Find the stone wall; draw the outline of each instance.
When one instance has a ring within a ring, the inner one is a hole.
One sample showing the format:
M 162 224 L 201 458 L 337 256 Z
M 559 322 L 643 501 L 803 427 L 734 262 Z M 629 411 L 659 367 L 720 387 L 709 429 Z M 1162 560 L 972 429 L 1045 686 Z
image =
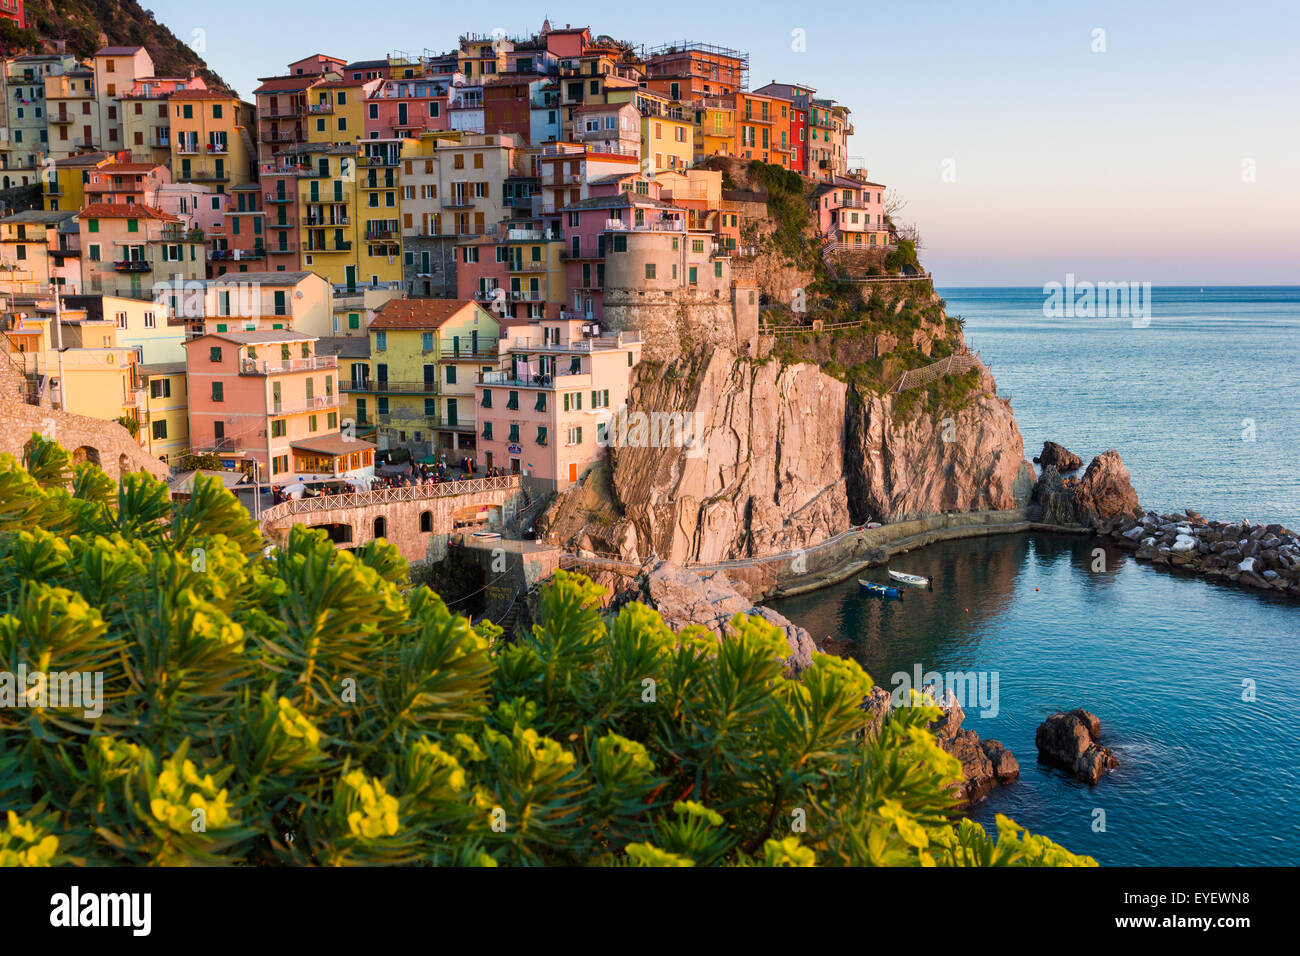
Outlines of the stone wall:
M 25 380 L 19 371 L 0 358 L 0 450 L 21 459 L 24 447 L 34 431 L 56 441 L 73 456 L 74 461 L 90 461 L 100 467 L 106 475 L 116 481 L 125 473 L 144 471 L 159 478 L 166 478 L 169 469 L 162 461 L 147 454 L 125 428 L 116 422 L 63 412 L 52 407 L 47 398 L 39 406 L 25 402 L 26 393 Z
M 732 294 L 706 295 L 686 289 L 662 290 L 606 289 L 603 300 L 603 325 L 612 332 L 639 331 L 643 344 L 643 358 L 654 361 L 670 362 L 688 353 L 711 347 L 720 348 L 736 353 L 749 354 L 751 342 L 757 331 L 757 313 L 748 310 L 748 289 L 731 291 L 742 294 L 745 306 L 738 321 Z M 744 341 L 738 341 L 738 335 L 744 335 Z

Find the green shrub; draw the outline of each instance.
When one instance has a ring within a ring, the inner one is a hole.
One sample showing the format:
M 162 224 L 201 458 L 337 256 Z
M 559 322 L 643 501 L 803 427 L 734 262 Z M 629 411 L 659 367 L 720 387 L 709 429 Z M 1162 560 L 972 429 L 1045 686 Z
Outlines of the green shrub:
M 4 668 L 103 674 L 104 710 L 98 719 L 72 707 L 0 707 L 0 805 L 11 811 L 0 835 L 0 864 L 295 864 L 896 865 L 1091 864 L 1001 817 L 996 842 L 974 823 L 950 824 L 950 787 L 960 768 L 926 729 L 938 710 L 921 706 L 897 710 L 876 735 L 861 704 L 872 682 L 853 661 L 821 655 L 799 680 L 783 677 L 784 636 L 761 619 L 737 616 L 725 642 L 694 626 L 673 634 L 656 612 L 637 604 L 603 615 L 600 587 L 560 571 L 541 593 L 531 632 L 509 645 L 489 622 L 475 628 L 426 587 L 406 585 L 406 564 L 386 541 L 341 553 L 319 532 L 296 526 L 282 549 L 270 552 L 246 512 L 218 483 L 199 479 L 188 502 L 170 502 L 163 486 L 144 475 L 126 476 L 118 488 L 90 464 L 71 467 L 66 452 L 34 435 L 26 466 L 0 455 L 0 653 Z

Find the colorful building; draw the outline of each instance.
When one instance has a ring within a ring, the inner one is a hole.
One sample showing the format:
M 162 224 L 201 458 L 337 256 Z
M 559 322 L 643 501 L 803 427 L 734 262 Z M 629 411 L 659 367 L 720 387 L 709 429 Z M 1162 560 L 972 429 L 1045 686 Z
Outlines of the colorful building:
M 375 422 L 379 448 L 405 447 L 420 455 L 445 452 L 449 459 L 472 455 L 475 444 L 475 414 L 474 385 L 479 371 L 493 369 L 498 355 L 499 323 L 493 314 L 474 301 L 438 299 L 391 300 L 378 311 L 369 328 L 370 360 L 367 379 L 344 383 L 353 396 L 357 423 Z
M 585 336 L 583 322 L 576 320 L 546 320 L 512 331 L 500 369 L 482 373 L 475 389 L 478 423 L 478 465 L 527 476 L 547 490 L 561 491 L 578 481 L 587 468 L 605 454 L 606 427 L 614 410 L 626 405 L 631 369 L 640 361 L 641 345 L 636 333 L 607 337 Z
M 250 132 L 253 128 L 253 113 L 250 105 L 227 93 L 209 90 L 187 89 L 174 92 L 168 98 L 172 147 L 172 179 L 178 183 L 209 183 L 217 193 L 224 193 L 235 186 L 255 181 L 254 166 L 254 147 Z
M 206 277 L 206 253 L 202 235 L 186 230 L 180 218 L 149 207 L 130 204 L 93 204 L 76 214 L 80 227 L 80 247 L 82 254 L 83 292 L 121 295 L 135 298 L 152 297 L 155 283 L 171 281 L 178 277 L 183 280 L 197 280 Z
M 260 330 L 203 334 L 186 341 L 190 442 L 195 452 L 215 452 L 230 466 L 257 481 L 274 483 L 326 481 L 365 478 L 373 474 L 373 445 L 340 431 L 341 392 L 337 379 L 337 356 L 315 354 L 316 337 L 290 330 Z

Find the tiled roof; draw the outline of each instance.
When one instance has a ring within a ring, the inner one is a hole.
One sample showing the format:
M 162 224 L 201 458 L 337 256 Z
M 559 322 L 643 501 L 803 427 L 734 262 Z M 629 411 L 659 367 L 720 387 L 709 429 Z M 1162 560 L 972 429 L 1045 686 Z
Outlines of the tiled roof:
M 475 307 L 471 300 L 421 298 L 417 299 L 393 299 L 383 305 L 378 311 L 369 328 L 377 331 L 407 329 L 436 329 L 465 309 Z
M 188 345 L 202 338 L 213 337 L 241 344 L 250 345 L 310 341 L 315 341 L 317 337 L 303 333 L 280 329 L 266 329 L 229 332 L 208 332 L 189 340 L 183 344 Z
M 124 55 L 132 55 L 139 51 L 144 50 L 143 46 L 135 45 L 137 46 L 106 46 L 96 51 L 95 56 L 102 56 L 111 55 L 115 56 Z
M 77 214 L 78 219 L 154 219 L 166 222 L 180 222 L 180 218 L 149 206 L 132 203 L 90 203 Z

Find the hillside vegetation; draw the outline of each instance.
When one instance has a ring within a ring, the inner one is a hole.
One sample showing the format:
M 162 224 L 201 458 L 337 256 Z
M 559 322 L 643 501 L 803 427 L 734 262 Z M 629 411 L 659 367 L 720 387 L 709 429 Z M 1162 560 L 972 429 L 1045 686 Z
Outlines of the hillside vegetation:
M 209 69 L 198 51 L 173 33 L 135 0 L 26 0 L 27 30 L 18 30 L 6 21 L 0 33 L 0 43 L 8 53 L 23 51 L 55 52 L 55 40 L 66 40 L 66 52 L 86 58 L 105 45 L 123 46 L 140 45 L 145 47 L 153 58 L 157 76 L 188 76 L 192 69 L 203 77 L 210 87 L 227 89 L 225 82 Z M 203 18 L 195 15 L 195 26 L 199 25 Z

